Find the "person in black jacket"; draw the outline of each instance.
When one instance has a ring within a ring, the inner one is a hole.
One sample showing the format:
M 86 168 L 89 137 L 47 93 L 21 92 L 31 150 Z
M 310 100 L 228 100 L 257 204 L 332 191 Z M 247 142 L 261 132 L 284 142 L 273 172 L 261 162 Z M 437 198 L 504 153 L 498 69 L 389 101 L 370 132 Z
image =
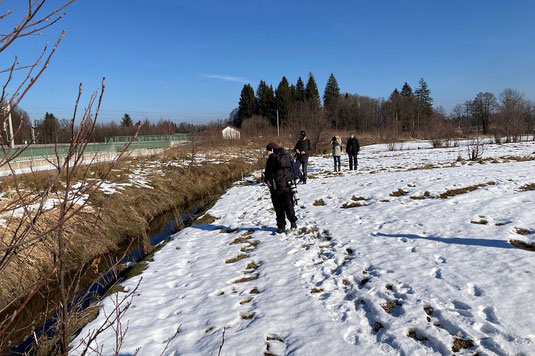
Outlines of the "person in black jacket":
M 299 182 L 306 184 L 307 174 L 307 167 L 309 154 L 312 152 L 312 148 L 310 140 L 306 136 L 305 131 L 300 131 L 300 138 L 295 145 L 294 150 L 296 154 L 296 161 L 299 172 L 300 180 Z
M 346 153 L 348 154 L 349 158 L 349 169 L 353 171 L 353 165 L 356 171 L 358 163 L 357 156 L 360 150 L 360 145 L 358 140 L 353 133 L 351 133 L 346 145 Z
M 266 148 L 266 152 L 268 156 L 264 176 L 265 181 L 270 190 L 272 202 L 276 213 L 277 233 L 284 233 L 286 224 L 286 218 L 290 221 L 292 230 L 297 228 L 293 200 L 290 190 L 290 183 L 294 178 L 291 166 L 289 153 L 281 147 L 274 143 L 269 143 Z

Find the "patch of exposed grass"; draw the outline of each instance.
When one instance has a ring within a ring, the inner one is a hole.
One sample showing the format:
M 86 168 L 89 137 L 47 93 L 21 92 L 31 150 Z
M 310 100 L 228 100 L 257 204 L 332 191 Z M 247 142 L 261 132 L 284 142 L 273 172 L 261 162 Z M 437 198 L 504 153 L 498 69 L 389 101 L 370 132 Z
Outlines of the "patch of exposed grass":
M 416 196 L 410 196 L 410 199 L 417 200 L 423 200 L 431 197 L 431 196 L 429 191 L 426 191 L 422 194 L 424 195 Z
M 320 293 L 324 291 L 324 289 L 322 288 L 312 288 L 310 292 L 312 294 Z
M 492 185 L 495 185 L 496 183 L 492 181 L 488 182 L 460 188 L 448 190 L 438 195 L 438 198 L 442 199 L 446 199 L 457 195 L 463 194 L 474 191 L 480 188 Z
M 367 204 L 363 204 L 358 202 L 353 202 L 351 203 L 344 203 L 340 208 L 346 209 L 349 208 L 353 208 L 358 207 L 367 206 Z
M 424 309 L 423 307 L 425 313 L 429 316 L 431 316 L 433 314 L 434 310 L 434 308 L 430 306 L 426 305 L 425 307 L 424 305 Z
M 473 341 L 470 339 L 454 338 L 453 344 L 451 349 L 452 349 L 453 352 L 458 352 L 462 349 L 468 349 L 473 347 L 474 345 Z
M 395 197 L 405 196 L 408 192 L 400 188 L 398 190 L 393 192 L 389 194 L 390 196 Z
M 266 336 L 266 341 L 275 341 L 284 342 L 284 340 L 281 336 L 274 334 L 270 334 Z
M 226 263 L 228 264 L 237 262 L 241 260 L 249 257 L 249 254 L 240 254 L 235 257 L 225 260 L 225 264 Z
M 471 220 L 472 225 L 473 224 L 477 224 L 484 225 L 488 224 L 488 221 L 485 219 L 481 219 L 479 220 Z
M 512 239 L 513 240 L 509 240 L 509 243 L 515 247 L 526 250 L 535 252 L 535 243 L 528 243 L 520 240 L 516 240 Z
M 239 237 L 230 242 L 229 245 L 240 244 L 248 242 L 251 238 L 250 236 L 243 236 L 243 235 Z
M 520 188 L 520 189 L 524 191 L 528 191 L 535 190 L 535 183 L 528 183 L 530 184 L 526 184 Z
M 411 168 L 408 169 L 408 171 L 421 170 L 427 170 L 436 168 L 440 168 L 430 163 L 429 163 L 422 166 Z
M 385 202 L 389 202 L 391 200 L 386 199 L 382 199 L 378 201 L 382 202 L 385 203 Z
M 356 201 L 367 201 L 367 199 L 359 196 L 352 196 L 351 200 Z
M 373 330 L 376 334 L 377 333 L 385 326 L 379 321 L 375 321 L 373 328 Z
M 325 206 L 325 203 L 323 199 L 317 199 L 319 200 L 315 200 L 313 203 L 313 206 Z
M 240 315 L 241 319 L 246 320 L 250 320 L 255 316 L 255 312 L 250 312 L 252 313 L 240 313 Z
M 249 293 L 252 294 L 259 294 L 261 293 L 259 289 L 257 287 L 253 287 L 255 288 L 251 289 Z
M 258 278 L 258 274 L 254 274 L 252 275 L 243 277 L 238 279 L 232 282 L 235 283 L 243 283 L 255 280 Z
M 530 235 L 531 233 L 531 231 L 527 229 L 516 227 L 515 228 L 515 232 L 520 235 Z
M 349 254 L 353 254 L 354 250 L 353 252 L 353 249 L 348 247 L 347 249 L 346 247 L 346 252 Z
M 369 282 L 370 278 L 362 278 L 359 283 L 361 286 L 362 286 Z
M 211 224 L 217 220 L 219 219 L 219 217 L 213 216 L 207 213 L 208 214 L 205 214 L 201 217 L 195 220 L 196 221 L 192 224 L 194 225 L 205 224 Z
M 219 233 L 233 233 L 239 230 L 237 229 L 239 228 L 222 228 L 224 229 L 220 229 Z
M 108 289 L 104 295 L 104 297 L 106 297 L 116 293 L 122 293 L 126 292 L 126 291 L 122 285 L 118 284 L 114 284 L 113 286 Z
M 381 304 L 381 306 L 387 314 L 392 314 L 394 308 L 398 307 L 402 305 L 399 301 L 395 300 L 396 301 L 391 301 L 384 304 Z
M 136 276 L 141 274 L 147 267 L 147 263 L 145 262 L 141 262 L 133 265 L 126 269 L 123 273 L 124 279 L 129 279 Z
M 247 298 L 242 300 L 238 303 L 241 305 L 247 304 L 251 302 L 254 299 L 252 298 Z
M 207 328 L 203 331 L 206 333 L 209 333 L 215 329 L 215 327 L 211 326 Z
M 410 328 L 407 334 L 407 336 L 416 340 L 417 341 L 421 342 L 425 342 L 429 340 L 425 335 L 423 335 L 415 329 Z
M 262 261 L 257 262 L 251 261 L 253 262 L 249 262 L 246 267 L 247 270 L 255 270 L 257 269 L 261 266 L 262 262 Z
M 350 282 L 349 280 L 344 278 L 343 280 L 342 278 L 342 283 L 347 286 L 348 284 L 349 286 Z

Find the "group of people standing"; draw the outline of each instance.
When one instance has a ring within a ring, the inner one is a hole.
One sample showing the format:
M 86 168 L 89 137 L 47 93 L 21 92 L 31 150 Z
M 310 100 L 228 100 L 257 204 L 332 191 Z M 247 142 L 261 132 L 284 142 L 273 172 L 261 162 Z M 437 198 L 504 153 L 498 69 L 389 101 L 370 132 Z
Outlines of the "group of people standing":
M 300 131 L 300 137 L 294 147 L 295 157 L 295 161 L 291 154 L 281 147 L 274 143 L 269 143 L 266 147 L 266 154 L 268 157 L 264 174 L 264 180 L 269 188 L 274 209 L 276 214 L 277 228 L 277 233 L 281 233 L 285 231 L 286 219 L 290 222 L 292 230 L 297 227 L 296 223 L 297 219 L 295 215 L 294 206 L 296 199 L 295 179 L 299 178 L 298 183 L 306 184 L 307 178 L 307 168 L 309 155 L 312 151 L 312 146 L 310 141 L 307 137 L 305 131 Z M 358 162 L 357 157 L 360 150 L 360 145 L 358 140 L 352 132 L 346 144 L 346 152 L 349 158 L 349 170 L 357 169 Z M 330 142 L 334 163 L 334 172 L 341 172 L 341 155 L 343 147 L 341 138 L 335 135 Z

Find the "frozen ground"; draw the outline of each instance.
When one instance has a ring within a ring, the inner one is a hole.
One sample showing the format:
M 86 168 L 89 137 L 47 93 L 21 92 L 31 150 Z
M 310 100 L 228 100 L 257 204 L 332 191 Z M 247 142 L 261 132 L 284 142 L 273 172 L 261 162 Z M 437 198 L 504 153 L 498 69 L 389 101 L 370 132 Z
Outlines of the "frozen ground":
M 299 230 L 274 235 L 274 217 L 268 191 L 264 184 L 235 184 L 208 213 L 217 218 L 213 223 L 189 227 L 174 235 L 171 241 L 154 256 L 144 273 L 123 283 L 126 290 L 132 290 L 142 277 L 139 288 L 123 321 L 128 328 L 121 354 L 128 355 L 140 348 L 139 355 L 217 355 L 221 346 L 221 355 L 425 355 L 434 354 L 535 355 L 535 309 L 532 302 L 535 285 L 535 253 L 513 247 L 507 242 L 511 239 L 535 242 L 535 190 L 521 189 L 535 180 L 535 160 L 524 160 L 518 157 L 534 158 L 535 143 L 487 145 L 482 163 L 466 163 L 457 158 L 467 156 L 466 147 L 439 149 L 418 148 L 419 143 L 405 145 L 406 150 L 390 151 L 383 145 L 364 147 L 359 159 L 359 172 L 331 173 L 331 159 L 324 157 L 311 158 L 309 183 L 299 187 L 302 206 L 297 209 Z M 115 335 L 111 327 L 98 338 L 98 347 L 105 355 L 114 353 Z M 103 302 L 104 311 L 79 334 L 80 339 L 97 327 L 112 308 L 113 295 Z

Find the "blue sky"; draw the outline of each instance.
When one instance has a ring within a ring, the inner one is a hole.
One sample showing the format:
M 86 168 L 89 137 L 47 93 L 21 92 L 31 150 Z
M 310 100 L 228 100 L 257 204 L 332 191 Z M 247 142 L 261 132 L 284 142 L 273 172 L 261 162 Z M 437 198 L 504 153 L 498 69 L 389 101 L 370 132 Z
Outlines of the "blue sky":
M 119 120 L 127 112 L 136 120 L 160 118 L 197 123 L 225 117 L 235 108 L 244 82 L 251 82 L 254 88 L 262 78 L 276 87 L 284 74 L 294 84 L 300 75 L 305 81 L 309 72 L 313 73 L 322 94 L 330 72 L 334 73 L 342 91 L 375 97 L 386 97 L 406 81 L 414 88 L 422 76 L 427 81 L 436 105 L 441 105 L 449 112 L 454 105 L 472 98 L 480 91 L 489 91 L 498 95 L 506 86 L 517 89 L 530 99 L 535 100 L 535 1 L 268 1 L 208 0 L 187 1 L 177 0 L 79 0 L 68 8 L 66 18 L 41 36 L 25 39 L 15 48 L 3 53 L 0 62 L 3 66 L 17 54 L 24 65 L 34 58 L 47 39 L 53 42 L 64 27 L 67 33 L 47 70 L 21 104 L 33 119 L 40 119 L 47 110 L 61 118 L 70 116 L 79 82 L 83 82 L 85 103 L 91 91 L 98 88 L 101 78 L 107 76 L 101 121 Z M 26 1 L 6 0 L 0 4 L 0 10 L 13 8 L 20 14 Z

